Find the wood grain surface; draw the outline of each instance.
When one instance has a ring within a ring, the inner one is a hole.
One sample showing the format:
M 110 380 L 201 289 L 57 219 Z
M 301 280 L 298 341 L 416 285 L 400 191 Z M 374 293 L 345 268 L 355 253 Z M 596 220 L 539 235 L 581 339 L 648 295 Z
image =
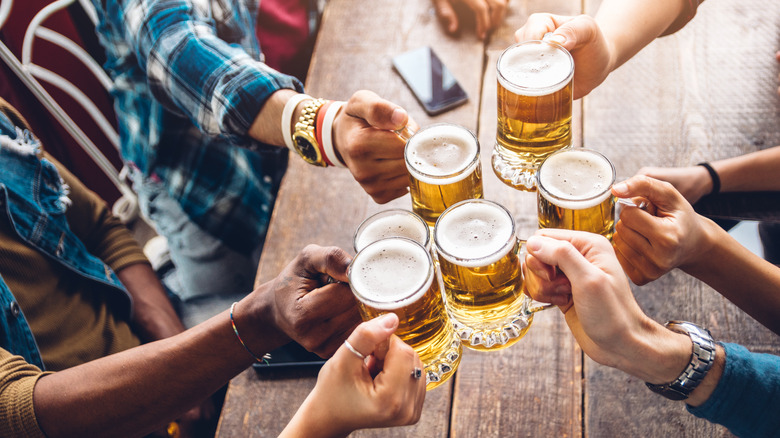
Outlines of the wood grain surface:
M 780 22 L 780 2 L 711 0 L 703 4 L 693 22 L 677 34 L 657 40 L 615 72 L 592 94 L 574 103 L 574 145 L 600 150 L 614 162 L 619 180 L 631 176 L 643 166 L 681 166 L 733 156 L 780 144 L 780 100 L 776 94 L 778 66 L 774 59 Z M 368 89 L 406 108 L 421 126 L 443 121 L 461 124 L 477 133 L 481 146 L 485 196 L 506 206 L 514 216 L 521 237 L 528 237 L 537 228 L 535 194 L 514 191 L 497 180 L 489 165 L 496 130 L 496 60 L 503 49 L 514 42 L 514 32 L 533 12 L 551 12 L 564 15 L 596 12 L 599 2 L 566 0 L 512 1 L 505 23 L 484 44 L 469 30 L 453 37 L 442 32 L 429 0 L 329 0 L 310 69 L 307 92 L 314 96 L 346 101 L 355 90 Z M 538 313 L 525 339 L 504 351 L 489 353 L 465 351 L 458 373 L 448 383 L 427 393 L 422 421 L 411 427 L 354 432 L 355 437 L 497 437 L 730 436 L 727 430 L 687 414 L 682 403 L 669 401 L 649 392 L 641 381 L 585 358 L 557 309 Z M 307 243 L 339 246 L 351 251 L 352 232 L 365 217 L 390 207 L 411 208 L 408 194 L 386 205 L 376 205 L 344 169 L 317 169 L 293 157 L 282 186 L 258 271 L 258 283 L 272 279 Z M 676 270 L 653 283 L 632 289 L 643 310 L 655 320 L 682 319 L 705 324 L 718 340 L 740 343 L 756 351 L 780 354 L 780 339 L 701 282 Z M 277 436 L 316 382 L 316 371 L 283 370 L 258 374 L 251 368 L 231 381 L 217 434 L 221 437 L 268 437 Z M 390 65 L 393 55 L 425 45 L 431 45 L 470 95 L 469 103 L 436 117 L 428 117 Z

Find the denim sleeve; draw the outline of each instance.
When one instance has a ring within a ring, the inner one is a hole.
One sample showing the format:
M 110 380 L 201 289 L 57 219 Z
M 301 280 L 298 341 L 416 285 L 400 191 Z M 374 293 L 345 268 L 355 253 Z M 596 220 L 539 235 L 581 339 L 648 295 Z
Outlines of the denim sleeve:
M 254 16 L 237 2 L 223 2 L 226 10 L 212 10 L 190 0 L 116 0 L 108 2 L 106 9 L 108 17 L 116 28 L 120 29 L 134 54 L 141 70 L 145 72 L 149 86 L 156 99 L 167 107 L 184 114 L 203 132 L 212 135 L 244 136 L 270 94 L 282 88 L 302 90 L 302 85 L 294 78 L 275 71 L 258 60 L 260 56 L 254 32 Z M 233 24 L 230 39 L 217 34 L 223 20 Z
M 737 344 L 724 343 L 723 345 L 726 354 L 724 371 L 713 393 L 705 403 L 697 407 L 687 406 L 688 411 L 696 416 L 724 426 L 737 436 L 775 436 L 780 430 L 780 357 L 768 354 L 754 353 Z

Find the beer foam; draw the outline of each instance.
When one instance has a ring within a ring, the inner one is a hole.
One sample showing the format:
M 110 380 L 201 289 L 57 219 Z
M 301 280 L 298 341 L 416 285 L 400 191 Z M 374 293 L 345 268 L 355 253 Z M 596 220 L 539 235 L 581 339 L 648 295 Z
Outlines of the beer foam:
M 564 208 L 578 210 L 592 207 L 605 201 L 611 194 L 610 189 L 615 177 L 614 170 L 611 164 L 602 156 L 592 152 L 581 150 L 571 149 L 549 156 L 543 163 L 538 172 L 539 183 L 541 187 L 540 194 L 554 204 Z
M 460 266 L 473 267 L 485 266 L 498 261 L 514 247 L 515 241 L 513 220 L 504 209 L 494 204 L 480 201 L 459 204 L 441 216 L 438 220 L 434 231 L 438 254 L 447 260 Z
M 528 43 L 510 47 L 502 54 L 498 62 L 498 80 L 508 90 L 516 94 L 526 96 L 538 96 L 550 94 L 561 89 L 569 82 L 574 70 L 573 61 L 570 55 L 556 45 L 545 43 Z
M 355 244 L 357 252 L 369 244 L 382 239 L 390 237 L 405 237 L 415 241 L 424 246 L 428 246 L 428 227 L 426 223 L 415 216 L 402 212 L 395 213 L 376 218 L 359 231 Z
M 405 159 L 408 170 L 418 180 L 425 183 L 437 185 L 451 184 L 466 178 L 474 171 L 479 163 L 479 152 L 476 139 L 468 130 L 459 126 L 450 124 L 436 124 L 418 131 L 409 141 L 405 150 Z M 451 177 L 446 176 L 459 173 Z
M 430 287 L 433 281 L 432 266 L 427 251 L 420 246 L 409 240 L 401 238 L 391 238 L 378 241 L 368 245 L 356 255 L 349 269 L 349 276 L 351 288 L 362 302 L 374 308 L 382 310 L 394 310 L 408 305 L 420 299 Z

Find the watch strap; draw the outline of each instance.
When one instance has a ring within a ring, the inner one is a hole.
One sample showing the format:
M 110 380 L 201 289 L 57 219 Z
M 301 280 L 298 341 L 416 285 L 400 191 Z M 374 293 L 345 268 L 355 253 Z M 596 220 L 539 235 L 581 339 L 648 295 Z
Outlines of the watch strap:
M 316 124 L 316 120 L 319 109 L 327 102 L 323 99 L 314 99 L 304 104 L 303 110 L 298 121 L 295 126 L 295 131 L 293 135 L 293 144 L 297 153 L 307 162 L 314 165 L 323 167 L 327 166 L 323 158 L 320 146 L 317 143 Z M 311 156 L 307 156 L 301 148 L 302 145 L 307 145 L 306 149 L 307 153 L 312 152 Z
M 669 321 L 664 326 L 675 332 L 689 335 L 692 342 L 692 352 L 690 360 L 684 371 L 673 382 L 659 385 L 645 383 L 649 389 L 672 400 L 685 400 L 701 382 L 713 365 L 716 352 L 715 344 L 709 331 L 704 328 L 689 322 L 679 321 Z

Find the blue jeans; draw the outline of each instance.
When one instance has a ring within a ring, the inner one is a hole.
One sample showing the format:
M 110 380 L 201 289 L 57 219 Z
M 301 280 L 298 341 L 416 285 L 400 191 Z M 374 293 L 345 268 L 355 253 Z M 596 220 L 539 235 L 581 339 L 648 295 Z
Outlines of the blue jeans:
M 191 327 L 228 308 L 232 302 L 239 300 L 252 290 L 261 248 L 257 248 L 252 256 L 243 255 L 229 248 L 220 241 L 191 221 L 181 208 L 176 200 L 169 196 L 163 184 L 136 174 L 134 188 L 138 194 L 141 211 L 155 225 L 156 231 L 167 239 L 171 258 L 176 268 L 165 273 L 162 279 L 165 285 L 181 299 L 181 316 L 185 326 Z

